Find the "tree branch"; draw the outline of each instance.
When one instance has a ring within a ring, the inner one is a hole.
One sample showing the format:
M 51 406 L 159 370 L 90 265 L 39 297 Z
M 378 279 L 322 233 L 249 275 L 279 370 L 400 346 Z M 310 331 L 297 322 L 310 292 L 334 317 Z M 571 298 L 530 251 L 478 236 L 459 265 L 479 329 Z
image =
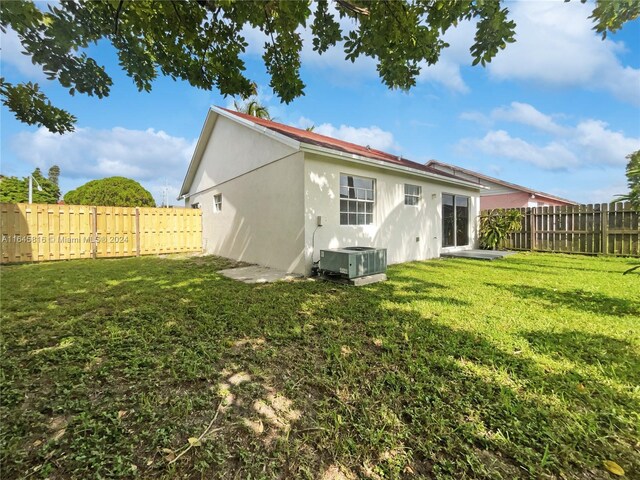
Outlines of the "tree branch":
M 118 35 L 118 31 L 119 17 L 123 6 L 124 0 L 120 0 L 115 14 L 114 31 L 114 35 Z
M 344 9 L 349 11 L 357 15 L 369 16 L 370 14 L 369 9 L 355 5 L 346 0 L 336 0 L 336 3 Z

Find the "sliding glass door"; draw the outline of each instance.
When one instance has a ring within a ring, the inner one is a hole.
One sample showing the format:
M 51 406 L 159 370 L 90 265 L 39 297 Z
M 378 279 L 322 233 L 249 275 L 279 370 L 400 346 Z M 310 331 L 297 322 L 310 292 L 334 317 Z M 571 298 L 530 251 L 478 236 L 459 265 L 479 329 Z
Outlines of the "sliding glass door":
M 464 196 L 460 196 L 448 194 L 442 194 L 442 213 L 443 225 L 442 246 L 444 247 L 469 245 L 469 198 Z

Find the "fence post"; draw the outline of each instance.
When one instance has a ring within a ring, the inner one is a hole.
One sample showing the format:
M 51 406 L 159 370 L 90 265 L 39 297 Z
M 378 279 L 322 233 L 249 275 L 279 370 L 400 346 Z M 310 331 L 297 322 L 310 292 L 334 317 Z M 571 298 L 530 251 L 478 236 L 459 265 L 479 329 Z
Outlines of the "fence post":
M 602 248 L 601 254 L 608 255 L 609 253 L 608 241 L 609 237 L 608 231 L 609 229 L 609 221 L 608 204 L 604 203 L 601 206 L 601 213 L 600 211 L 601 219 L 601 250 Z
M 531 251 L 536 250 L 536 236 L 537 238 L 536 231 L 536 207 L 531 207 L 530 210 L 530 247 Z
M 91 245 L 92 251 L 91 255 L 93 259 L 97 259 L 97 244 L 98 240 L 97 235 L 97 207 L 92 205 L 91 209 L 93 216 L 92 215 L 91 230 L 92 230 L 91 235 Z
M 136 249 L 136 256 L 140 256 L 141 252 L 140 237 L 140 214 L 139 209 L 137 206 L 135 209 L 135 227 Z

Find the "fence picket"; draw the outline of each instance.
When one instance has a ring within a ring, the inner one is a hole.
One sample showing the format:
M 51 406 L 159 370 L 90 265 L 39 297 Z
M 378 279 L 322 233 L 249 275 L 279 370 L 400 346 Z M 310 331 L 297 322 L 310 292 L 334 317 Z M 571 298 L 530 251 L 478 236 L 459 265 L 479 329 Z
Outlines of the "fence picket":
M 198 252 L 202 250 L 202 210 L 182 208 L 147 208 L 30 204 L 18 204 L 0 203 L 0 230 L 1 238 L 0 263 L 10 263 L 81 258 L 106 258 L 165 253 Z
M 640 256 L 640 210 L 632 208 L 630 202 L 622 203 L 577 205 L 573 206 L 520 208 L 516 209 L 522 213 L 522 230 L 509 235 L 501 246 L 508 249 L 539 251 L 577 253 L 595 255 Z

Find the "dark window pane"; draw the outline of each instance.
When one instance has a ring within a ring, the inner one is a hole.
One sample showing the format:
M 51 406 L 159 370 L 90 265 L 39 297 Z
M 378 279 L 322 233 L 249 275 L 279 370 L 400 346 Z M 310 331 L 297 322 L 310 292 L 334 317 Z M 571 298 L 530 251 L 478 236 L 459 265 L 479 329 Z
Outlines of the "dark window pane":
M 468 234 L 469 215 L 468 200 L 466 197 L 456 197 L 456 245 L 459 246 L 467 245 L 469 241 Z
M 442 215 L 443 221 L 443 228 L 442 247 L 455 246 L 455 211 L 453 205 L 453 197 L 449 195 L 443 195 Z M 449 197 L 450 202 L 445 202 L 445 197 Z
M 340 200 L 340 212 L 347 212 L 348 206 L 348 201 L 344 200 Z
M 357 212 L 357 202 L 355 201 L 349 201 L 349 210 L 347 210 L 351 213 L 353 213 Z
M 366 224 L 372 224 L 373 222 L 373 215 L 371 214 L 366 214 L 365 216 Z
M 340 216 L 340 224 L 343 225 L 347 225 L 348 223 L 348 217 L 346 213 L 341 213 Z
M 364 225 L 365 223 L 365 215 L 363 214 L 358 214 L 357 217 L 357 224 L 360 225 Z
M 366 213 L 373 213 L 373 203 L 366 203 Z
M 348 224 L 351 225 L 356 225 L 356 214 L 350 213 L 349 215 L 349 219 Z

